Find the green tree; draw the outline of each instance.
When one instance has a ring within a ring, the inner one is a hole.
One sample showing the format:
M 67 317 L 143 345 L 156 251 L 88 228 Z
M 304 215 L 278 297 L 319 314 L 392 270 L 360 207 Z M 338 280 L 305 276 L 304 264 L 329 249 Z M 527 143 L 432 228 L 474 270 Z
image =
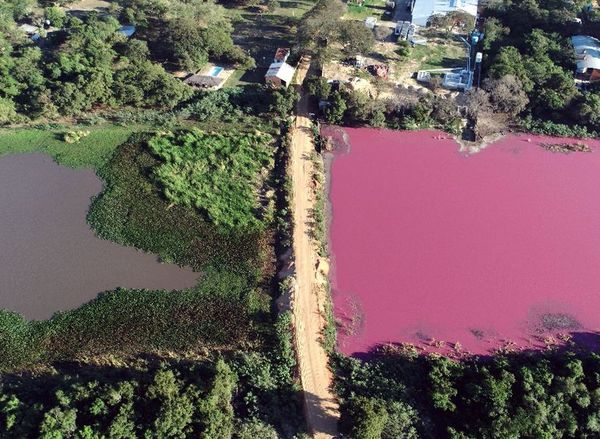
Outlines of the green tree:
M 339 21 L 346 9 L 346 5 L 340 0 L 319 0 L 312 9 L 304 15 L 298 27 L 297 37 L 299 45 L 303 48 L 313 51 L 316 57 L 323 59 L 328 59 L 331 55 L 330 45 L 336 42 L 339 35 Z
M 121 21 L 125 23 L 129 23 L 143 28 L 147 28 L 152 20 L 157 20 L 164 19 L 170 9 L 171 3 L 169 0 L 117 0 L 122 9 L 121 12 Z
M 136 425 L 134 421 L 134 411 L 132 402 L 127 402 L 120 406 L 115 416 L 112 420 L 108 428 L 108 437 L 116 439 L 133 439 L 137 438 L 137 434 Z
M 532 91 L 534 84 L 532 80 L 530 79 L 523 57 L 517 48 L 512 46 L 508 46 L 502 48 L 491 64 L 489 71 L 490 77 L 498 79 L 508 75 L 512 75 L 520 80 L 523 86 L 524 91 L 528 93 Z
M 576 106 L 575 113 L 575 117 L 582 123 L 588 125 L 591 129 L 598 130 L 600 129 L 600 94 L 587 92 L 589 93 L 583 93 Z
M 61 439 L 66 436 L 67 437 L 76 432 L 77 428 L 76 422 L 77 414 L 75 409 L 65 409 L 58 407 L 54 407 L 44 413 L 44 417 L 40 427 L 40 437 L 44 439 Z
M 431 388 L 430 392 L 432 403 L 434 408 L 444 411 L 452 412 L 456 410 L 456 404 L 453 399 L 458 395 L 458 391 L 455 386 L 455 380 L 457 375 L 460 371 L 460 367 L 450 359 L 443 358 L 432 364 L 428 375 Z
M 15 107 L 15 103 L 11 99 L 7 98 L 0 98 L 0 125 L 4 124 L 8 124 L 19 120 Z
M 236 382 L 235 376 L 230 367 L 221 359 L 217 361 L 215 368 L 215 375 L 211 389 L 208 394 L 202 401 L 199 409 L 204 429 L 201 437 L 207 439 L 228 439 L 232 436 L 233 428 L 234 413 L 231 403 Z
M 55 6 L 51 6 L 44 9 L 44 14 L 46 19 L 50 21 L 51 26 L 58 28 L 62 28 L 64 24 L 66 19 L 66 15 L 65 11 L 61 8 Z
M 235 439 L 278 439 L 279 436 L 273 427 L 257 419 L 253 418 L 236 426 L 235 433 Z
M 385 428 L 389 418 L 389 415 L 384 402 L 378 399 L 357 396 L 350 398 L 343 403 L 342 413 L 344 417 L 340 421 L 350 434 L 353 439 L 381 439 Z
M 280 118 L 284 118 L 290 115 L 293 109 L 298 101 L 299 97 L 298 93 L 292 88 L 290 88 L 275 90 L 272 95 L 272 101 L 269 110 L 277 114 Z
M 325 77 L 319 76 L 310 76 L 305 82 L 306 88 L 309 94 L 318 98 L 319 99 L 328 99 L 330 95 L 331 91 L 331 85 Z
M 347 109 L 347 105 L 343 95 L 340 91 L 334 91 L 331 96 L 330 105 L 326 108 L 325 113 L 325 118 L 327 122 L 333 124 L 337 124 L 341 123 L 344 117 L 345 113 Z
M 174 19 L 170 21 L 167 28 L 167 39 L 169 55 L 176 64 L 181 68 L 187 70 L 196 70 L 201 68 L 207 64 L 208 60 L 208 52 L 204 44 L 204 32 L 191 17 Z
M 418 432 L 416 426 L 418 422 L 418 415 L 415 409 L 402 401 L 394 401 L 385 405 L 388 417 L 381 435 L 381 439 L 415 439 L 419 438 Z
M 366 54 L 372 49 L 375 42 L 375 38 L 372 31 L 365 26 L 362 22 L 351 20 L 342 20 L 339 24 L 339 33 L 338 40 L 342 45 L 343 49 L 347 55 L 353 55 Z
M 494 47 L 500 43 L 510 32 L 510 28 L 504 25 L 498 18 L 494 17 L 487 18 L 484 23 L 483 32 L 484 32 L 483 47 L 485 51 L 490 51 Z

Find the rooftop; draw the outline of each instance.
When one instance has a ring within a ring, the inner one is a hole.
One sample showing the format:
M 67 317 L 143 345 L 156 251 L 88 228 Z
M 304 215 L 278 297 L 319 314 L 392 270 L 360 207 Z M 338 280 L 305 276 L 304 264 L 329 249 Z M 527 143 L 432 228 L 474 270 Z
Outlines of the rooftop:
M 120 27 L 119 32 L 128 38 L 132 36 L 135 32 L 136 31 L 136 27 L 132 25 L 124 25 Z
M 265 76 L 266 77 L 276 77 L 288 84 L 290 83 L 292 79 L 295 72 L 295 68 L 284 62 L 282 63 L 272 63 L 269 68 Z
M 425 26 L 432 15 L 443 14 L 456 11 L 462 11 L 474 16 L 476 16 L 478 11 L 478 0 L 416 0 L 413 12 L 413 23 L 421 26 Z
M 184 81 L 186 84 L 197 87 L 210 88 L 219 86 L 223 80 L 220 78 L 215 76 L 194 74 L 186 78 Z
M 600 40 L 590 36 L 580 35 L 575 35 L 571 39 L 575 51 L 577 68 L 578 73 L 584 73 L 589 69 L 600 69 Z

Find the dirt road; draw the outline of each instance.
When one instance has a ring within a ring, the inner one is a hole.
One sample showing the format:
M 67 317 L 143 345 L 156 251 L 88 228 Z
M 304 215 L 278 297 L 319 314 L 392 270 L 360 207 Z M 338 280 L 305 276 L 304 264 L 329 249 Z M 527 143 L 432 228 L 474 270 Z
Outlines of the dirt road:
M 331 438 L 337 435 L 338 405 L 331 391 L 332 375 L 328 367 L 328 356 L 320 341 L 322 330 L 325 324 L 324 311 L 328 292 L 323 288 L 316 288 L 317 247 L 310 234 L 311 214 L 314 202 L 313 185 L 313 166 L 310 156 L 314 148 L 306 96 L 301 93 L 302 97 L 297 108 L 297 114 L 291 142 L 290 161 L 293 185 L 293 208 L 294 228 L 293 235 L 297 285 L 295 295 L 293 310 L 296 332 L 296 342 L 301 380 L 304 393 L 305 411 L 310 432 L 317 439 Z M 294 85 L 299 89 L 306 75 L 310 62 L 305 60 L 300 66 Z

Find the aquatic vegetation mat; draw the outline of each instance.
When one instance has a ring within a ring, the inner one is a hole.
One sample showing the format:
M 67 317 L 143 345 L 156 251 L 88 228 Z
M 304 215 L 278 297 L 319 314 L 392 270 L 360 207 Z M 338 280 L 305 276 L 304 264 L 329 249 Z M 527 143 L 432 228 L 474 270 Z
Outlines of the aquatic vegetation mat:
M 266 172 L 273 166 L 273 148 L 269 146 L 270 136 L 258 133 L 250 134 L 237 132 L 224 134 L 208 133 L 197 129 L 178 133 L 159 134 L 148 141 L 151 150 L 163 161 L 152 173 L 162 188 L 166 197 L 174 203 L 194 207 L 206 213 L 207 217 L 216 224 L 227 229 L 245 229 L 256 228 L 261 224 L 256 215 L 258 208 L 258 192 Z

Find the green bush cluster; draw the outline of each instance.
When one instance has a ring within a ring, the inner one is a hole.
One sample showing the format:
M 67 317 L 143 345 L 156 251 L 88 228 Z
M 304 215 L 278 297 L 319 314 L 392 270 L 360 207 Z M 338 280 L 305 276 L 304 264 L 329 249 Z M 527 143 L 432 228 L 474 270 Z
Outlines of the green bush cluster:
M 77 131 L 68 131 L 63 134 L 63 139 L 66 143 L 71 144 L 79 143 L 81 140 L 90 135 L 90 131 L 84 130 L 79 130 Z
M 461 117 L 456 104 L 451 100 L 432 95 L 424 96 L 394 105 L 386 105 L 385 101 L 372 99 L 364 92 L 354 90 L 342 84 L 334 91 L 324 78 L 313 77 L 308 79 L 307 88 L 308 92 L 318 100 L 327 102 L 323 112 L 324 120 L 331 124 L 342 124 L 352 126 L 388 127 L 395 129 L 404 129 L 408 130 L 434 128 L 442 129 L 456 134 L 460 131 Z
M 472 438 L 591 438 L 600 436 L 600 356 L 594 353 L 579 353 L 559 352 L 514 354 L 485 358 L 472 358 L 460 362 L 438 356 L 413 356 L 388 350 L 375 354 L 373 358 L 363 362 L 348 358 L 339 358 L 337 364 L 338 373 L 336 386 L 341 397 L 342 429 L 353 439 L 374 438 L 390 439 L 399 437 Z
M 146 145 L 151 136 L 146 134 L 140 134 L 133 137 L 118 149 L 112 159 L 99 170 L 99 175 L 105 180 L 105 190 L 93 201 L 87 220 L 100 237 L 157 254 L 165 261 L 189 266 L 198 271 L 210 266 L 245 274 L 252 277 L 260 275 L 258 271 L 263 265 L 263 252 L 267 252 L 268 232 L 253 232 L 245 233 L 234 231 L 226 234 L 215 225 L 204 219 L 192 208 L 172 203 L 164 197 L 152 178 L 153 172 L 162 162 L 149 151 Z
M 0 125 L 20 122 L 41 117 L 77 116 L 102 109 L 123 107 L 172 109 L 193 95 L 193 89 L 165 70 L 165 66 L 193 73 L 206 66 L 208 60 L 251 68 L 255 61 L 233 42 L 231 18 L 224 7 L 213 2 L 190 2 L 178 0 L 166 0 L 162 2 L 148 2 L 144 0 L 118 0 L 114 7 L 102 14 L 65 14 L 62 3 L 42 0 L 17 0 L 0 5 Z M 26 15 L 32 23 L 42 20 L 34 11 L 40 7 L 49 6 L 44 12 L 53 25 L 52 32 L 40 31 L 41 38 L 36 44 L 17 28 Z M 137 25 L 133 36 L 128 38 L 119 31 L 122 23 Z
M 190 364 L 176 362 L 146 365 L 142 368 L 132 368 L 125 371 L 112 367 L 103 367 L 96 370 L 90 367 L 76 367 L 74 371 L 60 369 L 58 377 L 46 374 L 35 378 L 26 377 L 2 384 L 0 400 L 0 434 L 4 437 L 29 437 L 58 438 L 67 437 L 90 438 L 108 437 L 117 438 L 135 438 L 139 437 L 170 438 L 198 437 L 207 438 L 231 438 L 234 430 L 234 410 L 232 405 L 237 378 L 225 361 L 220 359 L 213 362 Z
M 275 438 L 277 430 L 285 437 L 291 437 L 304 429 L 300 389 L 295 379 L 295 356 L 292 343 L 290 314 L 283 314 L 275 323 L 268 344 L 251 352 L 248 327 L 240 328 L 249 319 L 244 307 L 217 287 L 231 284 L 230 280 L 212 281 L 211 276 L 228 276 L 222 273 L 209 276 L 204 283 L 212 286 L 203 291 L 159 292 L 121 290 L 105 294 L 82 309 L 63 314 L 45 322 L 26 322 L 14 313 L 0 313 L 2 369 L 20 366 L 15 361 L 33 361 L 37 357 L 59 369 L 54 373 L 22 374 L 19 379 L 3 380 L 0 389 L 0 434 L 12 437 L 29 437 L 31 431 L 44 431 L 64 434 L 86 431 L 88 427 L 111 437 L 140 437 L 141 431 L 153 430 L 158 437 L 181 437 L 171 429 L 178 425 L 186 432 L 212 431 L 200 437 L 231 437 L 232 433 L 268 432 Z M 170 368 L 147 366 L 164 360 L 147 352 L 153 350 L 173 352 L 189 350 L 204 351 L 217 347 L 224 352 L 234 373 L 229 373 L 223 362 L 177 360 L 180 364 Z M 155 399 L 158 394 L 190 397 L 196 408 L 192 412 L 186 399 L 171 400 L 178 409 L 161 417 L 162 409 Z M 71 363 L 77 358 L 119 358 L 119 368 L 87 361 Z M 117 427 L 126 428 L 129 433 L 124 436 L 111 436 Z M 204 378 L 216 371 L 211 386 Z M 123 354 L 131 355 L 129 360 L 123 360 Z M 234 408 L 236 421 L 232 430 Z M 198 400 L 198 389 L 203 396 Z
M 238 399 L 243 402 L 239 407 L 240 413 L 244 413 L 246 417 L 262 420 L 268 424 L 276 426 L 278 431 L 282 432 L 284 437 L 290 437 L 304 428 L 304 421 L 301 415 L 302 401 L 301 389 L 296 380 L 296 359 L 292 339 L 291 314 L 285 313 L 278 317 L 274 325 L 270 348 L 262 352 L 243 352 L 236 354 L 232 366 L 240 381 Z
M 529 116 L 522 119 L 520 124 L 522 128 L 528 132 L 552 136 L 585 138 L 596 137 L 600 136 L 600 132 L 596 131 L 591 131 L 584 126 L 578 125 L 571 125 L 544 120 L 534 119 L 530 116 Z
M 265 178 L 264 171 L 269 171 L 273 165 L 273 150 L 270 137 L 262 134 L 229 133 L 225 134 L 209 133 L 196 129 L 195 130 L 157 135 L 148 142 L 151 149 L 163 162 L 153 170 L 153 175 L 161 187 L 167 199 L 176 204 L 195 208 L 205 213 L 207 217 L 217 225 L 227 230 L 250 230 L 260 228 L 262 224 L 257 212 L 259 208 L 259 191 Z

